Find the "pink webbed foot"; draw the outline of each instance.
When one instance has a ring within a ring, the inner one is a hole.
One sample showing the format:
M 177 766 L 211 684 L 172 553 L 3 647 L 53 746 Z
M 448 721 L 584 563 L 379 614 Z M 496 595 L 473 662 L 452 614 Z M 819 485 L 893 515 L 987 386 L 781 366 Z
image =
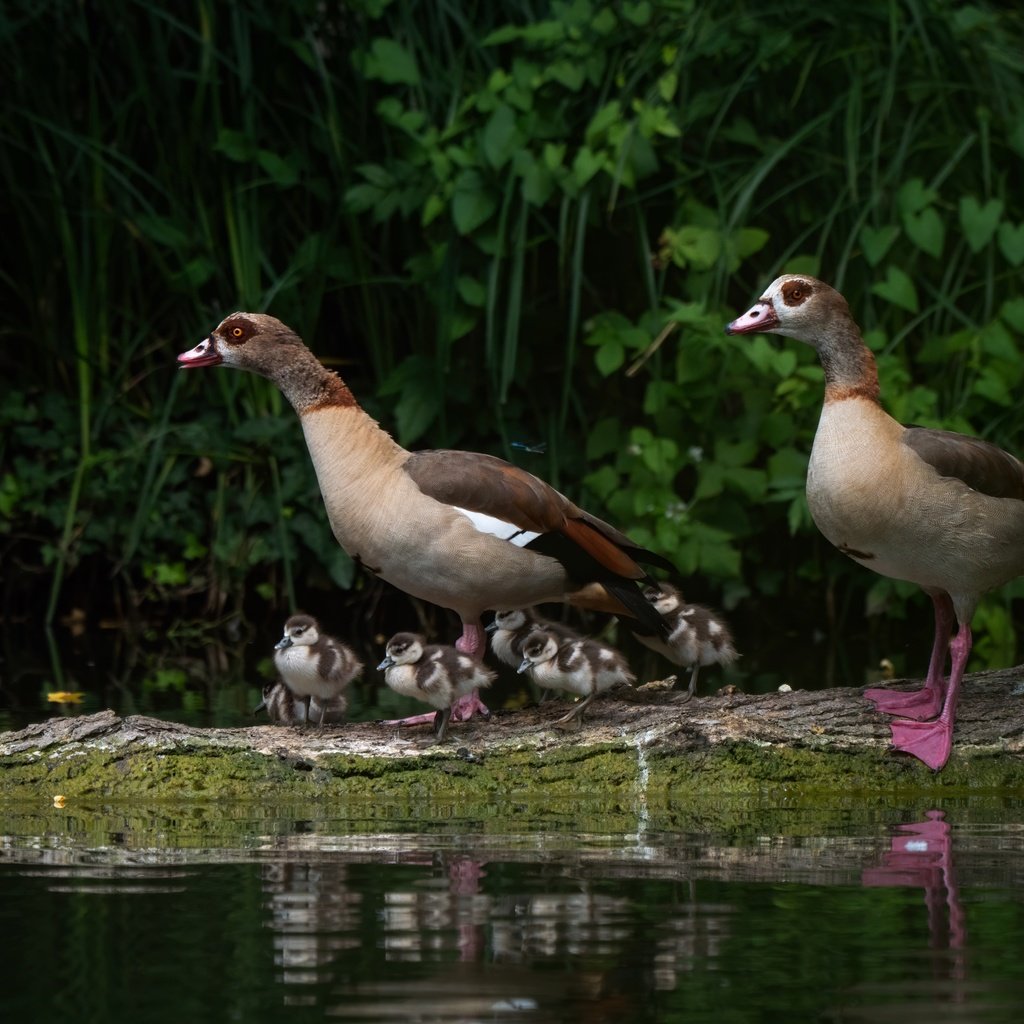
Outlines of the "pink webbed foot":
M 920 721 L 934 718 L 941 711 L 942 695 L 937 688 L 927 686 L 920 690 L 907 692 L 876 688 L 865 690 L 863 696 L 874 704 L 876 709 L 880 712 Z
M 458 699 L 452 706 L 451 720 L 457 722 L 467 721 L 477 714 L 486 719 L 490 717 L 491 712 L 481 700 L 477 689 Z
M 896 721 L 891 724 L 893 747 L 896 751 L 907 753 L 917 758 L 936 772 L 943 767 L 950 756 L 952 741 L 952 723 L 939 719 L 930 722 L 908 721 Z
M 491 713 L 484 703 L 480 700 L 477 690 L 458 699 L 452 706 L 450 722 L 463 722 L 467 721 L 477 714 L 484 718 L 489 718 Z M 383 720 L 381 724 L 389 726 L 410 726 L 427 724 L 434 726 L 437 712 L 430 712 L 399 719 Z

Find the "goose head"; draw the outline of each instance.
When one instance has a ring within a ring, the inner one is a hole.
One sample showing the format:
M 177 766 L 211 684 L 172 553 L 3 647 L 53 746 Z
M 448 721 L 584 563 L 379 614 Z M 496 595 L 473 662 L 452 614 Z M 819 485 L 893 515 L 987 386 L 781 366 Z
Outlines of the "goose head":
M 275 646 L 275 650 L 284 649 L 293 646 L 311 646 L 317 643 L 319 637 L 318 624 L 315 619 L 308 615 L 299 614 L 287 619 L 282 638 Z
M 251 371 L 270 378 L 279 366 L 296 352 L 305 347 L 300 339 L 289 327 L 268 314 L 244 312 L 236 312 L 224 319 L 210 335 L 189 351 L 178 355 L 177 360 L 183 368 L 197 368 L 222 364 Z
M 851 319 L 847 303 L 839 293 L 823 282 L 807 275 L 782 275 L 771 283 L 757 302 L 746 312 L 727 325 L 725 334 L 774 333 L 792 338 L 817 346 L 823 334 L 827 334 L 830 326 L 837 318 Z

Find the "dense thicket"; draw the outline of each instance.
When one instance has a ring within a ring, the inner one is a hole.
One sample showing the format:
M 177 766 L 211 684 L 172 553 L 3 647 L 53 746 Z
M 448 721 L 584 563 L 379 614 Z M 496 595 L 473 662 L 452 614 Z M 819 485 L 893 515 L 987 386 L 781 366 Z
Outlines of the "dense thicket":
M 8 2 L 0 15 L 0 53 L 5 71 L 0 178 L 4 192 L 0 493 L 5 615 L 55 616 L 73 605 L 145 617 L 280 613 L 316 588 L 369 586 L 331 542 L 295 419 L 265 382 L 228 372 L 179 375 L 173 359 L 234 308 L 267 309 L 293 325 L 404 444 L 492 450 L 540 473 L 678 563 L 698 595 L 750 616 L 769 611 L 806 629 L 863 609 L 898 611 L 905 590 L 845 562 L 818 541 L 802 501 L 803 474 L 822 389 L 812 351 L 766 338 L 726 340 L 721 329 L 781 269 L 814 271 L 844 291 L 879 358 L 887 406 L 901 419 L 974 431 L 1021 452 L 1024 202 L 1019 185 L 1024 148 L 1023 29 L 1014 6 L 899 0 L 887 3 L 511 2 L 420 0 L 75 3 Z M 979 652 L 995 662 L 1013 657 L 1012 587 L 983 608 Z M 664 342 L 633 374 L 627 369 L 657 337 Z

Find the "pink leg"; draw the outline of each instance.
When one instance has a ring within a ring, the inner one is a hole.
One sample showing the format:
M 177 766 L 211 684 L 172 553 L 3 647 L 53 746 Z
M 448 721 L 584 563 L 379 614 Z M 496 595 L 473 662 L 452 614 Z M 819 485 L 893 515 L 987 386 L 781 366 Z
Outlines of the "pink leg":
M 950 756 L 953 728 L 960 687 L 972 644 L 972 636 L 969 624 L 962 624 L 951 645 L 952 667 L 941 714 L 933 722 L 909 721 L 899 720 L 892 723 L 891 728 L 894 749 L 911 754 L 936 771 L 942 768 Z
M 455 647 L 461 652 L 480 660 L 486 648 L 486 634 L 480 623 L 463 623 L 463 634 L 455 641 Z M 485 718 L 490 717 L 490 712 L 480 699 L 478 691 L 474 690 L 469 694 L 459 699 L 453 704 L 450 721 L 455 722 L 468 721 L 476 713 Z M 381 724 L 398 726 L 407 725 L 434 724 L 436 712 L 432 712 L 394 720 L 385 720 Z
M 482 626 L 477 623 L 463 623 L 463 633 L 454 645 L 458 650 L 481 661 L 486 648 L 486 635 Z M 458 699 L 452 707 L 452 721 L 460 722 L 469 720 L 476 713 L 485 718 L 490 718 L 490 711 L 480 699 L 478 690 L 473 690 L 470 694 Z
M 944 668 L 955 616 L 950 598 L 946 593 L 932 594 L 935 613 L 935 632 L 933 648 L 925 684 L 922 690 L 908 692 L 879 688 L 865 690 L 864 697 L 873 702 L 878 711 L 916 720 L 925 720 L 933 718 L 939 713 L 944 697 Z

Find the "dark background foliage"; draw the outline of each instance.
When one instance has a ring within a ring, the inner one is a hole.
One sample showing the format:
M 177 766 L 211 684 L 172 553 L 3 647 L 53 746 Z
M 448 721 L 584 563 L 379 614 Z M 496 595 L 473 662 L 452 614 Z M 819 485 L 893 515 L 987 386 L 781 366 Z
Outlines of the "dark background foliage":
M 843 560 L 817 537 L 803 503 L 803 476 L 821 397 L 821 375 L 810 350 L 772 338 L 726 339 L 721 330 L 782 269 L 817 273 L 844 291 L 879 359 L 887 407 L 902 420 L 969 430 L 1020 452 L 1024 254 L 1022 20 L 1014 6 L 910 0 L 873 4 L 618 2 L 512 3 L 374 0 L 348 2 L 12 3 L 0 12 L 0 57 L 6 70 L 2 120 L 3 260 L 0 499 L 4 621 L 111 618 L 136 627 L 184 620 L 274 628 L 297 603 L 340 619 L 347 607 L 372 629 L 405 599 L 360 575 L 331 540 L 295 417 L 265 381 L 223 371 L 179 375 L 173 359 L 235 308 L 266 309 L 290 323 L 404 445 L 487 450 L 519 462 L 677 562 L 695 597 L 729 609 L 750 663 L 826 634 L 904 658 L 893 638 L 908 607 L 927 624 L 928 602 Z M 977 657 L 999 665 L 1016 656 L 1012 585 L 979 611 Z M 898 668 L 922 672 L 929 644 L 920 640 Z

